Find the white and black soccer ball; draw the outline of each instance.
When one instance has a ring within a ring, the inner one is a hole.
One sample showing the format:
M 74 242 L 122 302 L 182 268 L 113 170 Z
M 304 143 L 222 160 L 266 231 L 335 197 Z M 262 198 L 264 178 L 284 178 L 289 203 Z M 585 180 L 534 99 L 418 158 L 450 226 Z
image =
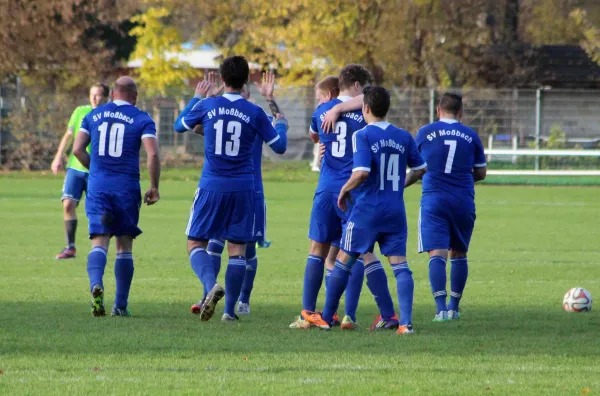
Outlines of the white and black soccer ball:
M 592 310 L 592 297 L 589 291 L 585 289 L 580 287 L 576 287 L 569 290 L 565 295 L 563 299 L 563 309 L 568 312 L 588 312 Z

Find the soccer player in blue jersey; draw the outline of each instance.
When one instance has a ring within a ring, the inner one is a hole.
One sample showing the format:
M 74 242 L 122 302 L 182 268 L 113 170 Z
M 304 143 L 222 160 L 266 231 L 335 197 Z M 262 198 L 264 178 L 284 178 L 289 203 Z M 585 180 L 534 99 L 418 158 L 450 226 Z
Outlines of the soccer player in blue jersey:
M 256 243 L 247 243 L 246 251 L 247 266 L 241 291 L 236 308 L 236 315 L 250 315 L 250 298 L 253 288 L 258 265 L 256 247 L 268 247 L 271 242 L 266 240 L 266 207 L 262 177 L 262 160 L 263 140 L 258 134 L 254 143 L 252 157 L 254 169 L 255 203 L 255 235 Z M 266 99 L 273 117 L 269 117 L 270 122 L 279 114 L 283 114 L 276 103 L 274 95 L 275 77 L 273 72 L 269 71 L 263 74 L 263 83 L 255 83 L 256 87 L 261 95 Z M 207 251 L 213 262 L 216 277 L 218 277 L 221 265 L 221 256 L 224 249 L 224 239 L 211 239 L 208 244 Z M 192 313 L 200 313 L 204 299 L 191 306 Z M 245 100 L 250 98 L 250 93 L 245 87 L 241 93 Z
M 351 192 L 356 191 L 355 201 L 346 224 L 341 242 L 341 248 L 326 293 L 325 305 L 322 314 L 304 310 L 302 314 L 308 322 L 323 329 L 330 329 L 334 314 L 338 307 L 340 298 L 348 282 L 352 269 L 360 255 L 373 251 L 375 242 L 379 244 L 382 254 L 388 257 L 396 278 L 400 312 L 400 323 L 397 334 L 412 334 L 412 307 L 414 283 L 406 258 L 407 224 L 403 196 L 406 167 L 410 167 L 417 177 L 426 172 L 426 164 L 418 151 L 414 141 L 409 133 L 386 122 L 385 118 L 390 106 L 390 94 L 382 87 L 368 87 L 364 93 L 363 115 L 368 125 L 353 135 L 353 163 L 352 176 L 342 188 L 337 203 L 341 210 L 347 211 Z M 377 278 L 372 278 L 371 290 L 375 296 L 382 318 L 391 319 L 395 314 L 385 272 L 381 269 Z
M 466 283 L 468 274 L 467 253 L 475 222 L 474 182 L 485 179 L 486 173 L 486 161 L 482 144 L 477 133 L 460 122 L 463 112 L 462 96 L 447 92 L 441 98 L 438 109 L 439 120 L 420 129 L 416 137 L 417 146 L 428 164 L 428 171 L 423 178 L 422 195 L 419 222 L 419 252 L 429 252 L 429 275 L 432 292 L 437 306 L 437 312 L 433 322 L 442 322 L 460 319 L 459 305 Z M 451 263 L 450 281 L 451 295 L 447 306 L 446 277 L 446 264 L 449 254 Z M 407 183 L 419 177 L 415 174 L 408 174 Z
M 337 207 L 337 197 L 344 183 L 349 179 L 352 172 L 352 151 L 351 144 L 353 134 L 366 125 L 362 113 L 358 111 L 344 113 L 336 124 L 333 133 L 325 134 L 320 127 L 323 118 L 332 107 L 362 93 L 363 89 L 372 82 L 372 75 L 363 66 L 353 64 L 345 66 L 340 72 L 338 82 L 340 91 L 339 96 L 318 106 L 312 117 L 310 133 L 314 143 L 320 142 L 325 145 L 325 154 L 322 162 L 318 185 L 314 196 L 309 229 L 310 246 L 305 271 L 302 303 L 303 307 L 302 311 L 315 311 L 317 298 L 322 284 L 326 257 L 331 249 L 338 249 L 336 245 L 340 240 L 347 215 Z M 342 321 L 342 329 L 353 329 L 357 327 L 356 311 L 364 277 L 363 266 L 360 261 L 355 267 L 346 295 L 346 314 Z M 311 326 L 301 314 L 290 326 L 290 328 L 305 329 Z
M 246 244 L 255 241 L 255 192 L 252 153 L 257 134 L 277 154 L 283 154 L 287 147 L 287 122 L 281 114 L 276 117 L 274 129 L 263 109 L 243 98 L 240 94 L 249 77 L 249 68 L 247 60 L 239 55 L 224 60 L 220 67 L 220 74 L 224 84 L 225 93 L 221 96 L 203 99 L 194 97 L 175 122 L 175 132 L 185 132 L 202 123 L 205 139 L 205 161 L 199 185 L 195 195 L 186 231 L 188 238 L 188 250 L 192 268 L 203 285 L 207 294 L 199 318 L 204 322 L 212 318 L 217 302 L 225 295 L 225 307 L 222 321 L 226 322 L 239 320 L 234 310 L 241 291 L 247 265 Z M 225 276 L 225 290 L 216 283 L 215 269 L 212 261 L 206 250 L 209 239 L 227 239 L 229 261 Z
M 112 312 L 112 316 L 131 316 L 128 306 L 128 298 L 134 271 L 132 251 L 133 240 L 141 233 L 138 223 L 141 200 L 139 160 L 140 145 L 143 144 L 148 156 L 147 162 L 150 176 L 150 187 L 143 198 L 146 205 L 154 205 L 160 198 L 159 191 L 160 163 L 155 123 L 149 115 L 136 107 L 137 89 L 135 82 L 130 77 L 120 77 L 115 83 L 112 95 L 113 101 L 95 109 L 84 118 L 74 145 L 74 154 L 84 167 L 89 169 L 89 180 L 86 198 L 86 214 L 88 218 L 90 239 L 93 247 L 88 256 L 87 268 L 92 296 L 92 316 L 105 316 L 103 279 L 110 239 L 115 235 L 117 255 L 114 268 L 116 283 L 116 295 Z M 91 154 L 86 150 L 91 141 Z

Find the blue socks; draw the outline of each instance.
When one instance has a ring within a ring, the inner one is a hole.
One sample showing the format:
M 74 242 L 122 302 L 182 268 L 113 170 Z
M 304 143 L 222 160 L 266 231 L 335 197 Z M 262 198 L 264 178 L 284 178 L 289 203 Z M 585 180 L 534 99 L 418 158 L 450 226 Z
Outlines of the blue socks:
M 412 323 L 412 313 L 414 289 L 414 281 L 407 262 L 391 265 L 396 279 L 399 304 L 400 317 L 399 320 L 400 325 L 407 325 Z
M 303 309 L 315 312 L 317 299 L 323 280 L 324 264 L 324 258 L 312 255 L 308 255 L 304 277 L 304 282 L 302 302 Z
M 374 297 L 382 318 L 384 320 L 388 320 L 395 316 L 395 312 L 392 298 L 389 290 L 386 273 L 380 261 L 376 261 L 366 266 L 364 271 L 367 279 L 367 285 L 369 289 Z
M 134 272 L 134 264 L 132 254 L 133 253 L 130 252 L 126 253 L 118 253 L 116 258 L 114 270 L 116 282 L 116 287 L 115 308 L 124 309 L 128 306 L 128 297 Z
M 90 283 L 90 292 L 95 285 L 100 285 L 103 289 L 103 277 L 105 268 L 107 261 L 107 253 L 105 249 L 101 247 L 97 246 L 97 247 L 92 248 L 88 256 L 87 270 Z
M 349 316 L 354 321 L 356 321 L 356 314 L 364 280 L 364 263 L 362 259 L 358 259 L 352 267 L 351 272 L 345 293 L 345 314 Z
M 257 265 L 256 243 L 248 243 L 246 249 L 246 255 L 247 263 L 243 282 L 240 296 L 239 297 L 239 301 L 243 303 L 249 304 L 250 296 L 253 289 L 254 281 L 256 275 Z
M 330 324 L 338 308 L 340 299 L 347 286 L 351 271 L 351 268 L 338 260 L 337 260 L 329 281 L 329 286 L 326 291 L 326 296 L 324 308 L 322 314 L 323 320 Z
M 328 282 L 330 278 L 333 271 L 332 269 L 326 268 L 325 269 L 325 287 L 327 290 L 328 284 Z
M 447 311 L 446 300 L 447 293 L 446 292 L 446 259 L 440 256 L 432 256 L 429 261 L 429 277 L 432 291 L 437 307 L 437 313 L 443 311 Z
M 212 260 L 204 248 L 197 247 L 190 252 L 190 259 L 191 267 L 202 284 L 204 288 L 204 297 L 206 297 L 207 293 L 213 288 L 216 283 L 216 277 Z
M 239 298 L 246 271 L 247 262 L 245 257 L 241 256 L 234 256 L 229 258 L 229 260 L 225 276 L 225 304 L 224 313 L 234 317 L 235 313 L 235 306 Z
M 217 278 L 220 272 L 221 266 L 221 256 L 224 250 L 225 244 L 224 240 L 210 239 L 206 250 L 211 259 L 214 268 L 215 278 Z
M 459 311 L 459 303 L 461 299 L 467 280 L 468 276 L 468 264 L 467 257 L 463 257 L 465 258 L 451 259 L 451 275 L 450 273 L 451 291 L 450 300 L 448 308 L 450 310 Z

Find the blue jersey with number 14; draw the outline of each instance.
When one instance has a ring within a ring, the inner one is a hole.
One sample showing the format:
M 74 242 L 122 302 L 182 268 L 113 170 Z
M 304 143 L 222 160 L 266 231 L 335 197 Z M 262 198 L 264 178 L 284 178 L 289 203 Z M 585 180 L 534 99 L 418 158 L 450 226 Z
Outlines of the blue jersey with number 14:
M 90 172 L 88 187 L 88 191 L 121 191 L 135 189 L 139 189 L 140 172 L 139 168 L 141 139 L 146 138 L 156 138 L 156 126 L 149 114 L 126 102 L 118 100 L 98 107 L 88 114 L 81 123 L 80 132 L 89 134 L 91 139 Z
M 327 112 L 336 105 L 350 99 L 350 97 L 340 97 L 324 103 L 317 107 L 311 119 L 311 131 L 315 133 L 319 132 L 320 142 L 324 144 L 326 148 L 320 172 L 319 182 L 316 192 L 329 192 L 338 193 L 351 176 L 353 160 L 352 147 L 352 137 L 355 132 L 366 126 L 361 110 L 343 113 L 335 125 L 333 133 L 324 133 L 321 124 L 324 119 Z
M 473 168 L 486 166 L 486 161 L 482 144 L 479 137 L 475 131 L 455 120 L 444 119 L 425 126 L 420 129 L 415 139 L 420 152 L 428 164 L 428 169 L 423 178 L 423 198 L 434 193 L 446 194 L 450 197 L 459 197 L 474 198 L 474 182 L 472 174 Z
M 367 226 L 379 232 L 395 232 L 402 226 L 400 219 L 405 223 L 405 207 L 403 199 L 404 185 L 407 167 L 417 170 L 425 168 L 427 165 L 420 154 L 412 137 L 408 132 L 386 122 L 376 122 L 355 133 L 353 140 L 354 157 L 354 166 L 353 171 L 362 171 L 369 172 L 369 176 L 357 194 L 356 201 L 351 214 L 351 219 L 359 219 L 362 226 Z

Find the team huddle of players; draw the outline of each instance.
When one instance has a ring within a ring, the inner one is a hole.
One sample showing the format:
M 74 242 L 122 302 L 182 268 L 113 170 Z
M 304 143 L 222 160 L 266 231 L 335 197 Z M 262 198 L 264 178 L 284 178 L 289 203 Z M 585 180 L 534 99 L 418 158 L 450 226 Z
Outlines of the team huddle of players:
M 460 123 L 463 99 L 456 94 L 443 94 L 438 109 L 439 121 L 421 128 L 414 140 L 408 132 L 386 122 L 391 97 L 384 88 L 371 87 L 372 75 L 361 65 L 347 65 L 337 77 L 329 77 L 316 84 L 318 107 L 312 116 L 310 138 L 322 147 L 321 171 L 313 202 L 309 231 L 311 244 L 305 271 L 301 314 L 289 327 L 303 330 L 311 327 L 353 329 L 357 327 L 356 312 L 364 277 L 381 313 L 371 329 L 394 329 L 399 334 L 413 334 L 412 313 L 414 283 L 406 258 L 407 227 L 403 189 L 422 179 L 423 189 L 419 219 L 419 252 L 429 252 L 429 277 L 437 308 L 434 322 L 459 319 L 459 304 L 468 275 L 467 252 L 475 221 L 474 182 L 485 178 L 486 163 L 478 133 Z M 256 242 L 265 247 L 266 215 L 261 170 L 261 155 L 264 142 L 276 153 L 283 154 L 287 146 L 287 122 L 273 99 L 274 75 L 267 73 L 258 88 L 269 104 L 273 118 L 249 100 L 245 86 L 249 77 L 248 62 L 241 56 L 226 58 L 220 67 L 221 87 L 213 73 L 198 85 L 195 96 L 177 118 L 175 132 L 193 131 L 204 136 L 205 162 L 186 229 L 191 267 L 204 287 L 204 297 L 191 308 L 204 322 L 213 316 L 218 302 L 225 297 L 223 322 L 238 321 L 238 315 L 250 313 L 249 300 L 257 267 Z M 114 84 L 112 102 L 95 108 L 83 118 L 72 151 L 84 169 L 90 169 L 85 206 L 93 248 L 87 258 L 93 316 L 105 315 L 103 277 L 109 240 L 115 235 L 117 252 L 115 267 L 116 295 L 112 315 L 129 317 L 128 298 L 133 273 L 132 242 L 141 232 L 137 226 L 141 196 L 139 181 L 139 150 L 142 142 L 147 152 L 151 186 L 143 200 L 150 206 L 160 199 L 158 188 L 160 169 L 155 125 L 149 115 L 136 108 L 137 89 L 132 79 L 123 76 Z M 391 265 L 397 284 L 399 315 L 395 310 L 383 266 L 373 251 L 376 243 Z M 69 244 L 58 258 L 75 256 L 74 232 L 68 223 L 65 210 L 65 227 Z M 226 241 L 229 256 L 224 288 L 216 282 Z M 322 312 L 316 312 L 317 297 L 325 275 L 326 298 Z M 62 196 L 78 201 L 81 196 L 70 193 L 69 169 Z M 451 258 L 449 305 L 446 290 L 446 261 Z M 345 313 L 341 322 L 337 316 L 339 302 L 345 291 Z

